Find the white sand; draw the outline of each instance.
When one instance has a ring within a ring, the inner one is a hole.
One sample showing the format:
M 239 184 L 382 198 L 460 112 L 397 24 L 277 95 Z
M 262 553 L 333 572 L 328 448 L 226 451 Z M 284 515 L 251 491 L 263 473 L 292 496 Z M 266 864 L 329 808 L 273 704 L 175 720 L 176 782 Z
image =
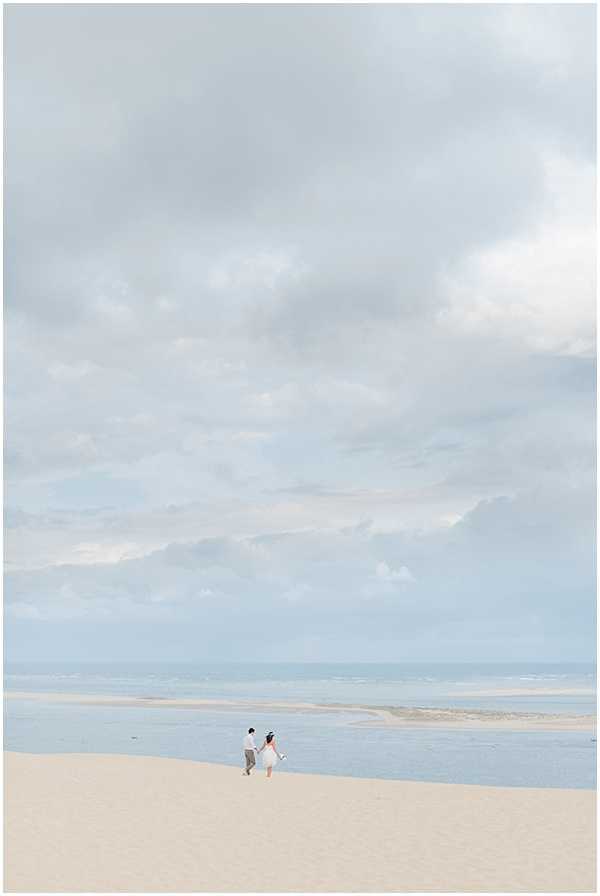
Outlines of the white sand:
M 354 722 L 349 724 L 374 726 L 429 727 L 472 729 L 540 730 L 569 731 L 573 730 L 596 732 L 596 719 L 594 715 L 572 715 L 565 713 L 553 713 L 476 709 L 440 708 L 426 708 L 391 706 L 383 707 L 354 704 L 323 704 L 303 702 L 248 701 L 223 699 L 136 697 L 117 695 L 97 695 L 6 691 L 5 699 L 24 699 L 42 702 L 139 707 L 165 707 L 204 710 L 265 710 L 295 712 L 362 712 L 368 717 L 365 721 Z
M 269 782 L 262 771 L 247 779 L 237 768 L 171 759 L 84 754 L 38 755 L 7 753 L 5 768 L 5 889 L 9 891 L 233 892 L 530 891 L 589 892 L 595 890 L 595 796 L 593 791 L 465 786 L 291 774 L 277 770 Z

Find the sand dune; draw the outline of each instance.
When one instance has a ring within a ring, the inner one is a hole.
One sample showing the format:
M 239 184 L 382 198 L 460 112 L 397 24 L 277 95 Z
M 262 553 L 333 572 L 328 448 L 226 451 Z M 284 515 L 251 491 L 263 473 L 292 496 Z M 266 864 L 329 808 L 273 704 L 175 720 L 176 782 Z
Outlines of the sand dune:
M 224 892 L 559 891 L 594 891 L 595 797 L 592 791 L 464 786 L 277 773 L 269 782 L 262 773 L 246 778 L 236 768 L 170 759 L 82 754 L 44 756 L 10 753 L 5 756 L 5 890 L 10 891 Z
M 385 706 L 374 706 L 354 704 L 230 700 L 222 699 L 143 697 L 54 693 L 20 692 L 9 691 L 4 693 L 6 699 L 24 699 L 49 702 L 138 707 L 164 707 L 198 709 L 261 710 L 296 712 L 363 712 L 367 719 L 351 724 L 368 725 L 389 725 L 409 727 L 481 728 L 517 730 L 568 730 L 595 731 L 596 719 L 594 715 L 576 715 L 565 713 L 551 713 L 479 709 Z

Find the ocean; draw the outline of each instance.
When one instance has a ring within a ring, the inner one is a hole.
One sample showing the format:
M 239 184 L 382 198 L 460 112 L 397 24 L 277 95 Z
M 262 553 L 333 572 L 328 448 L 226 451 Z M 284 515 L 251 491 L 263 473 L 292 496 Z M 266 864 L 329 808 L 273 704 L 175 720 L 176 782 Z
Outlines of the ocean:
M 124 706 L 47 702 L 20 697 L 5 700 L 4 749 L 26 752 L 88 752 L 162 756 L 216 762 L 241 767 L 241 740 L 250 724 L 257 729 L 257 741 L 267 730 L 275 730 L 280 748 L 287 756 L 285 770 L 294 773 L 312 773 L 507 786 L 595 788 L 595 736 L 588 731 L 520 731 L 481 729 L 374 727 L 359 724 L 369 718 L 356 710 L 329 712 L 255 707 L 261 703 L 330 703 L 369 706 L 427 707 L 580 714 L 595 714 L 595 667 L 591 664 L 261 664 L 172 663 L 90 664 L 8 663 L 4 681 L 6 692 L 157 697 L 157 706 Z M 160 698 L 188 698 L 252 702 L 254 707 L 185 708 L 160 705 Z

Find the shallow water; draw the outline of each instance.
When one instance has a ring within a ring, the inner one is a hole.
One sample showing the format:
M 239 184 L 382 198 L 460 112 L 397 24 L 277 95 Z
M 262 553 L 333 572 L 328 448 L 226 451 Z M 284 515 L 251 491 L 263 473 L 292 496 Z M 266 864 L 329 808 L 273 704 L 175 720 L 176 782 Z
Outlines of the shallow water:
M 348 712 L 325 713 L 269 711 L 183 709 L 163 706 L 135 707 L 46 703 L 35 700 L 7 699 L 5 707 L 5 749 L 26 752 L 88 752 L 162 756 L 223 763 L 242 768 L 242 738 L 250 724 L 257 729 L 257 741 L 267 729 L 276 731 L 280 751 L 286 753 L 285 771 L 296 772 L 488 785 L 595 788 L 595 745 L 589 732 L 526 732 L 370 727 L 353 724 L 365 718 L 363 714 Z
M 107 664 L 36 664 L 12 663 L 5 667 L 5 686 L 6 690 L 142 696 L 213 698 L 269 701 L 350 703 L 368 705 L 429 706 L 586 714 L 595 712 L 595 667 L 591 664 L 309 664 L 217 664 L 213 663 Z M 532 695 L 469 696 L 476 691 L 535 691 Z M 548 692 L 567 689 L 588 692 L 575 694 L 553 694 Z

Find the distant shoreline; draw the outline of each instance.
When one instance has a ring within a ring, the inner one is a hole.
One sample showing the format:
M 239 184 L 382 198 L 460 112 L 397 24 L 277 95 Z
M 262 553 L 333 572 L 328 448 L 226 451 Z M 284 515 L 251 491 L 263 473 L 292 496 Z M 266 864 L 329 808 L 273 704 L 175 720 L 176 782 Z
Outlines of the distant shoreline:
M 388 726 L 417 728 L 430 727 L 461 729 L 484 729 L 570 731 L 596 731 L 596 715 L 584 715 L 479 709 L 361 705 L 355 704 L 264 701 L 191 698 L 167 698 L 156 696 L 137 697 L 133 696 L 5 691 L 5 699 L 34 700 L 47 703 L 139 707 L 162 707 L 204 710 L 265 710 L 314 713 L 345 712 L 363 713 L 371 718 L 349 723 L 364 726 Z M 534 692 L 542 697 L 560 693 L 593 695 L 593 691 L 563 690 Z M 499 692 L 487 692 L 488 696 L 497 696 Z

